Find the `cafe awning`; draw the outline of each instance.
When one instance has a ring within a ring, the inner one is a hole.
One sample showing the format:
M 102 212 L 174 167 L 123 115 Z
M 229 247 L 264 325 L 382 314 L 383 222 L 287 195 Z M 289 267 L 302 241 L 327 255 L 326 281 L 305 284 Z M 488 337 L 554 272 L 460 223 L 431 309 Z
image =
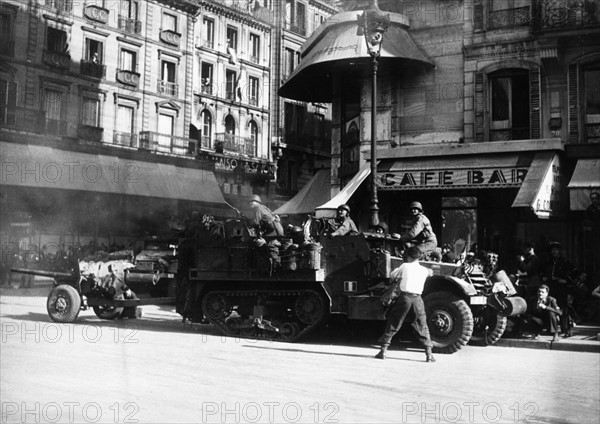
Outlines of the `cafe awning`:
M 316 32 L 304 44 L 300 63 L 278 91 L 280 96 L 301 101 L 322 102 L 331 102 L 333 97 L 332 88 L 332 73 L 338 68 L 349 71 L 353 65 L 370 63 L 371 59 L 368 53 L 363 35 L 357 35 L 357 17 L 362 12 L 344 12 L 333 16 Z M 400 18 L 398 14 L 390 13 L 391 19 L 390 26 L 385 34 L 379 61 L 382 67 L 387 64 L 400 62 L 404 65 L 413 64 L 432 66 L 433 64 L 417 46 L 408 31 L 408 26 Z M 364 70 L 364 66 L 359 66 L 360 73 Z
M 316 207 L 326 202 L 330 199 L 330 190 L 331 186 L 330 181 L 330 169 L 320 169 L 298 193 L 286 203 L 273 212 L 280 215 L 303 214 L 314 214 Z
M 359 170 L 356 174 L 341 191 L 327 202 L 316 208 L 315 214 L 317 218 L 328 217 L 335 217 L 338 206 L 347 203 L 366 178 L 371 174 L 370 163 L 366 162 Z
M 585 211 L 590 204 L 590 194 L 593 192 L 600 192 L 600 159 L 578 159 L 574 172 L 568 185 L 570 200 L 570 209 L 576 211 Z
M 56 189 L 74 191 L 104 193 L 121 195 L 201 202 L 210 208 L 227 210 L 228 208 L 213 172 L 209 170 L 179 166 L 168 164 L 135 160 L 123 157 L 63 150 L 52 147 L 14 143 L 0 142 L 0 154 L 2 158 L 2 187 L 16 187 L 42 189 Z

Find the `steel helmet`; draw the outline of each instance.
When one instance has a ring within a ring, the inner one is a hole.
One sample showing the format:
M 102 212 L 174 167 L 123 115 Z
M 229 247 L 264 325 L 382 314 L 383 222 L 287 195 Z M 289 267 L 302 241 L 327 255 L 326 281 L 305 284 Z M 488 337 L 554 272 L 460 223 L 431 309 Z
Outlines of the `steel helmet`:
M 346 210 L 349 215 L 351 211 L 349 206 L 346 204 L 342 204 L 336 209 L 340 210 L 341 209 Z
M 250 201 L 255 201 L 262 204 L 262 200 L 260 196 L 255 194 L 251 196 Z
M 422 212 L 423 210 L 423 208 L 420 202 L 415 202 L 417 201 L 410 203 L 409 209 L 417 209 Z

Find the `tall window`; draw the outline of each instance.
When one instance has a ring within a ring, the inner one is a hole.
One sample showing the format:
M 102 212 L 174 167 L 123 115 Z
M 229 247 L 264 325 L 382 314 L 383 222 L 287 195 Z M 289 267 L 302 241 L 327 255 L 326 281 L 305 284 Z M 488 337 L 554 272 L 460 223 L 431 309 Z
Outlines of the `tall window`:
M 92 63 L 97 64 L 103 64 L 103 43 L 97 40 L 86 38 L 85 41 L 85 60 Z
M 201 93 L 212 95 L 214 95 L 217 93 L 213 93 L 213 65 L 209 63 L 202 62 L 201 69 Z
M 9 125 L 14 125 L 16 122 L 16 109 L 17 87 L 16 83 L 15 83 L 0 79 L 0 124 Z
M 286 20 L 285 24 L 287 28 L 302 35 L 306 35 L 306 6 L 302 3 L 297 0 L 286 0 L 285 10 Z
M 226 34 L 227 36 L 227 47 L 235 51 L 237 51 L 238 41 L 238 32 L 236 28 L 229 26 L 228 25 Z
M 259 100 L 259 79 L 255 77 L 249 77 L 248 92 L 248 99 L 250 104 L 256 106 L 258 106 Z
M 135 122 L 135 108 L 131 106 L 119 104 L 117 108 L 116 123 L 116 129 L 114 141 L 117 144 L 133 147 L 136 147 Z
M 158 118 L 158 125 L 157 132 L 159 133 L 158 140 L 158 149 L 162 151 L 171 151 L 172 138 L 174 129 L 174 117 L 167 114 L 159 113 Z
M 65 31 L 52 27 L 48 27 L 47 30 L 46 51 L 54 53 L 65 53 L 67 50 L 67 34 Z
M 585 89 L 583 94 L 584 98 L 585 116 L 585 133 L 587 142 L 596 143 L 600 143 L 600 63 L 585 67 L 583 74 L 584 84 Z
M 225 128 L 226 134 L 234 135 L 236 132 L 236 127 L 235 120 L 232 115 L 228 115 L 225 119 Z
M 249 127 L 251 143 L 252 145 L 250 150 L 254 150 L 249 152 L 248 151 L 245 153 L 255 155 L 256 153 L 256 149 L 258 145 L 258 133 L 259 135 L 258 127 L 257 123 L 254 121 L 250 121 Z
M 202 147 L 210 147 L 210 143 L 212 134 L 212 117 L 209 111 L 205 109 L 201 112 L 202 129 Z
M 290 76 L 294 69 L 295 65 L 295 54 L 294 50 L 287 48 L 286 47 L 285 52 L 284 61 L 285 59 L 284 68 L 284 74 L 286 78 Z
M 225 95 L 226 99 L 231 100 L 235 100 L 235 94 L 237 82 L 237 73 L 234 71 L 230 70 L 226 70 L 226 90 Z
M 527 70 L 505 70 L 496 72 L 489 75 L 490 82 L 491 100 L 490 108 L 491 112 L 490 133 L 490 140 L 513 140 L 528 139 L 530 135 L 529 85 L 529 74 Z
M 130 19 L 137 20 L 138 18 L 138 2 L 135 0 L 119 0 L 119 16 Z
M 122 49 L 120 57 L 120 69 L 131 72 L 136 72 L 137 68 L 137 52 L 130 50 L 126 49 Z
M 162 30 L 169 30 L 175 32 L 177 32 L 177 17 L 178 16 L 167 13 L 163 13 L 162 18 Z
M 3 40 L 0 44 L 0 54 L 8 56 L 13 56 L 14 52 L 14 34 L 13 15 L 12 13 L 8 13 L 2 10 L 0 13 L 0 40 Z
M 259 63 L 260 59 L 260 37 L 256 34 L 251 33 L 250 36 L 250 60 L 255 63 Z
M 178 86 L 176 82 L 176 63 L 166 60 L 161 60 L 161 79 L 159 82 L 159 92 L 169 95 L 174 96 L 178 96 Z
M 208 18 L 204 18 L 203 21 L 204 26 L 203 37 L 203 45 L 209 48 L 214 48 L 214 26 L 215 24 L 213 19 Z
M 44 92 L 44 110 L 46 126 L 46 131 L 51 134 L 58 135 L 62 135 L 66 134 L 66 123 L 63 119 L 64 110 L 63 109 L 64 96 L 62 91 L 47 88 Z
M 101 127 L 100 120 L 100 103 L 99 99 L 95 98 L 87 97 L 83 97 L 82 101 L 81 120 L 81 124 L 94 127 Z

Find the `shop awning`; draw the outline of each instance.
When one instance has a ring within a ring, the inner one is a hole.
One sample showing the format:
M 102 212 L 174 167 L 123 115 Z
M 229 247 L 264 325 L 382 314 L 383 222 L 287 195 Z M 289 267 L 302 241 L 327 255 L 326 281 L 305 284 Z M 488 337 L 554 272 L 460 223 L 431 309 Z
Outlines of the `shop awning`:
M 600 192 L 600 159 L 578 159 L 575 169 L 568 186 L 570 197 L 570 209 L 576 211 L 586 210 L 590 203 L 590 194 L 593 192 Z
M 447 157 L 420 159 L 415 158 L 405 159 L 382 160 L 378 166 L 378 175 L 377 182 L 379 190 L 403 190 L 489 188 L 498 188 L 519 187 L 526 177 L 534 154 L 528 153 L 521 154 L 477 155 L 458 157 Z
M 360 186 L 365 179 L 371 174 L 370 163 L 367 162 L 361 167 L 357 173 L 343 189 L 329 201 L 322 205 L 317 207 L 315 212 L 316 218 L 327 217 L 335 217 L 336 213 L 337 207 L 348 202 L 352 196 Z
M 0 154 L 2 158 L 2 186 L 31 187 L 41 189 L 57 189 L 148 197 L 196 202 L 202 202 L 213 207 L 226 208 L 226 204 L 213 172 L 208 170 L 183 167 L 167 164 L 148 162 L 120 157 L 62 150 L 45 146 L 0 142 Z
M 301 214 L 313 214 L 318 206 L 326 202 L 330 199 L 330 190 L 331 186 L 330 181 L 330 169 L 320 169 L 313 177 L 295 196 L 282 206 L 273 212 L 280 215 Z
M 301 57 L 301 62 L 279 90 L 278 94 L 283 97 L 302 101 L 321 102 L 331 102 L 333 97 L 331 76 L 336 67 L 342 67 L 346 71 L 350 70 L 352 65 L 366 65 L 371 59 L 368 53 L 364 37 L 357 35 L 357 16 L 363 12 L 343 12 L 332 17 L 316 32 L 306 41 Z M 406 65 L 410 63 L 423 64 L 432 67 L 432 63 L 416 45 L 409 33 L 405 24 L 395 18 L 396 14 L 390 13 L 391 22 L 385 36 L 379 61 L 383 67 L 388 62 L 402 62 Z M 360 66 L 356 69 L 362 70 L 365 66 Z
M 512 207 L 522 207 L 529 208 L 540 218 L 545 218 L 554 217 L 562 215 L 566 212 L 566 192 L 563 181 L 562 169 L 559 156 L 553 152 L 538 152 L 535 156 L 530 166 L 526 176 L 513 203 Z

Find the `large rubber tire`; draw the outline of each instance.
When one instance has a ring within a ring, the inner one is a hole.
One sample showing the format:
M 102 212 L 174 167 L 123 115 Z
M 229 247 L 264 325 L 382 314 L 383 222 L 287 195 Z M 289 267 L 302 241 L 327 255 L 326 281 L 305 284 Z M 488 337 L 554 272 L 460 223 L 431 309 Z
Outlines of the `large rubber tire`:
M 94 306 L 93 308 L 94 312 L 98 318 L 106 320 L 113 320 L 119 317 L 122 313 L 124 309 L 123 307 L 105 306 Z M 124 299 L 122 295 L 115 297 L 115 299 L 120 300 Z
M 485 346 L 494 344 L 502 337 L 507 326 L 507 318 L 493 310 L 485 308 L 475 312 L 474 323 L 474 328 L 470 343 L 476 345 Z
M 466 302 L 450 292 L 436 292 L 426 296 L 424 300 L 427 318 L 427 322 L 435 352 L 442 353 L 454 353 L 460 349 L 468 343 L 472 335 L 474 323 L 473 316 L 471 310 Z
M 49 293 L 47 300 L 47 313 L 54 322 L 65 323 L 73 322 L 77 317 L 80 311 L 81 305 L 81 297 L 75 288 L 69 285 L 58 285 Z

